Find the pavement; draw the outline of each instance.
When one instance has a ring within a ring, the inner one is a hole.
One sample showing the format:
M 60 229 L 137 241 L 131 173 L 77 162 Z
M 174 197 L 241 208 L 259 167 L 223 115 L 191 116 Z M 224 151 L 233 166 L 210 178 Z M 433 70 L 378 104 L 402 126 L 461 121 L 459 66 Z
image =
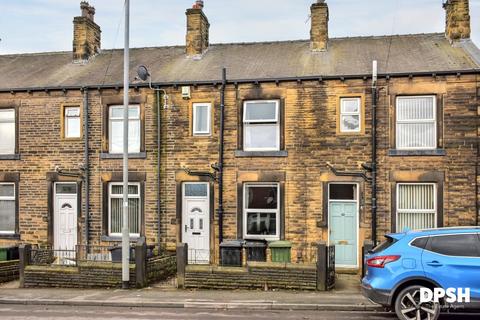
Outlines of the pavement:
M 74 306 L 144 308 L 166 308 L 170 309 L 183 308 L 212 309 L 231 310 L 235 309 L 252 310 L 303 310 L 375 312 L 384 310 L 381 306 L 374 304 L 362 296 L 356 282 L 337 280 L 337 286 L 335 290 L 328 292 L 282 291 L 244 291 L 239 290 L 229 291 L 213 290 L 209 291 L 201 290 L 178 290 L 172 287 L 164 285 L 142 289 L 123 290 L 119 289 L 63 289 L 59 288 L 37 289 L 23 289 L 15 288 L 15 285 L 4 285 L 0 290 L 0 305 Z

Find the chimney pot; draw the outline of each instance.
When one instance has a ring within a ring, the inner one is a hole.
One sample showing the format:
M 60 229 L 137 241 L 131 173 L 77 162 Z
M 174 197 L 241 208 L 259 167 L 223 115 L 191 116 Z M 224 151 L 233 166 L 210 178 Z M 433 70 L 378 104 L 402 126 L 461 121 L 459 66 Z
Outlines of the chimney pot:
M 196 0 L 196 1 L 192 8 L 195 9 L 199 9 L 203 10 L 204 6 L 204 1 L 202 0 Z

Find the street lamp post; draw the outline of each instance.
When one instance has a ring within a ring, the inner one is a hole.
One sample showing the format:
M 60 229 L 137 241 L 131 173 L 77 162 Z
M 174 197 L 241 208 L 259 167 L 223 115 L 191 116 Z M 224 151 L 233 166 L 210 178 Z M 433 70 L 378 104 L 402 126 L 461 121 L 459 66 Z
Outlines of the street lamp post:
M 129 109 L 129 18 L 130 4 L 129 0 L 125 0 L 125 33 L 124 42 L 125 40 L 124 49 L 124 97 L 123 120 L 123 208 L 122 231 L 122 288 L 126 290 L 129 286 L 129 261 L 130 249 L 128 209 L 128 131 L 129 125 L 128 121 Z

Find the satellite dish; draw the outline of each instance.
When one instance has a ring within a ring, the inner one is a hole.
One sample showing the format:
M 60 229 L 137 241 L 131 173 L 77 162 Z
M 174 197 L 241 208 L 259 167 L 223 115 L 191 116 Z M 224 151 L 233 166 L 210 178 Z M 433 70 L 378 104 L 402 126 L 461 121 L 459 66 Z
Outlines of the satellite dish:
M 142 80 L 142 81 L 146 81 L 150 76 L 150 74 L 148 70 L 145 65 L 141 65 L 137 68 L 137 72 L 138 78 Z

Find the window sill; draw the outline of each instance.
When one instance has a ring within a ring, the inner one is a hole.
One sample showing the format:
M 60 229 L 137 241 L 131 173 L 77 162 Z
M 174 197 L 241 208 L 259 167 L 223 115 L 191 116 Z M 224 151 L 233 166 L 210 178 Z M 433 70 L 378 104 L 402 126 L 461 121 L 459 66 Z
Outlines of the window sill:
M 4 155 L 0 155 L 0 160 L 20 160 L 20 154 L 6 154 Z
M 248 151 L 236 150 L 235 153 L 235 157 L 288 157 L 288 151 L 284 150 L 278 151 Z
M 105 235 L 101 237 L 101 241 L 112 242 L 122 242 L 122 237 L 120 236 L 105 236 Z M 141 236 L 130 236 L 130 242 L 136 242 L 140 237 Z
M 123 159 L 123 154 L 117 154 L 105 153 L 101 153 L 100 156 L 101 159 Z M 128 157 L 130 159 L 146 159 L 147 156 L 146 152 L 140 152 L 138 153 L 130 153 Z
M 20 234 L 3 233 L 0 233 L 0 239 L 7 239 L 16 240 L 20 240 Z
M 447 154 L 446 153 L 445 149 L 441 149 L 423 150 L 404 150 L 392 149 L 388 151 L 388 155 L 391 156 L 444 156 Z

